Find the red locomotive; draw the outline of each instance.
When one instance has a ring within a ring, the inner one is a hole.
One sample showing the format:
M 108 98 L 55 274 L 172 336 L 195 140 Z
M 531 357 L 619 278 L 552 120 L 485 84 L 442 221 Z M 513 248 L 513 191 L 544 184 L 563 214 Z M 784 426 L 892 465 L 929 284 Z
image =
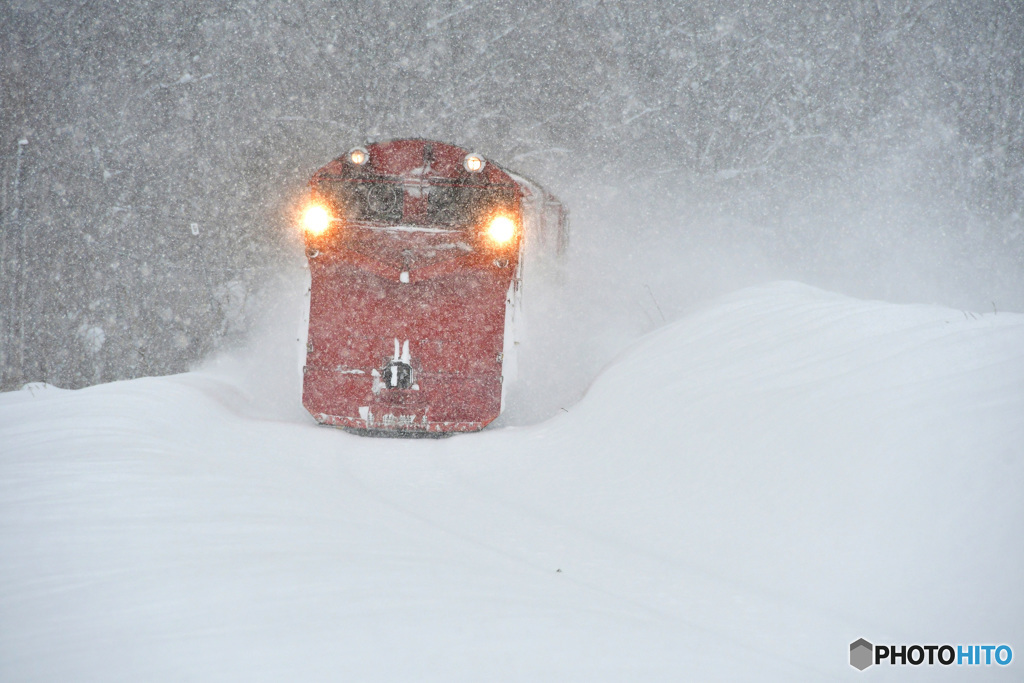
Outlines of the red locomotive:
M 501 413 L 505 386 L 514 374 L 516 329 L 525 261 L 544 262 L 565 251 L 567 236 L 566 212 L 555 197 L 470 150 L 439 142 L 417 139 L 402 139 L 359 146 L 315 172 L 310 182 L 311 197 L 301 217 L 311 280 L 302 403 L 318 422 L 370 434 L 429 436 L 482 429 Z

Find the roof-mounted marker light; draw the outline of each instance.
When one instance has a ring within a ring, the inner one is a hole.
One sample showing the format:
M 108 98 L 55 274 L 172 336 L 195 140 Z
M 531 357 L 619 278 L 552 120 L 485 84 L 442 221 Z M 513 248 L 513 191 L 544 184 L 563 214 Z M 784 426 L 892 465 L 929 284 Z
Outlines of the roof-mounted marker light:
M 356 147 L 349 151 L 347 155 L 348 161 L 353 165 L 359 167 L 363 166 L 369 160 L 369 153 L 364 147 Z
M 471 153 L 466 155 L 463 161 L 463 165 L 466 170 L 473 173 L 480 172 L 484 167 L 486 163 L 484 159 L 481 155 L 475 153 Z

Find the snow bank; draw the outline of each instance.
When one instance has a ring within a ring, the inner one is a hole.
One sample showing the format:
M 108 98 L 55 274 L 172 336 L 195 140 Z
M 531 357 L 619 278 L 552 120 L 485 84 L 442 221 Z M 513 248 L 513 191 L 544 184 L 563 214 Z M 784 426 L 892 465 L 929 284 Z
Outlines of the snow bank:
M 1024 316 L 856 301 L 789 282 L 738 292 L 644 338 L 612 362 L 580 403 L 539 426 L 497 429 L 440 441 L 364 439 L 314 425 L 299 409 L 294 357 L 258 351 L 188 375 L 121 382 L 70 392 L 44 386 L 0 396 L 0 680 L 391 680 L 395 681 L 801 680 L 861 675 L 846 664 L 848 644 L 857 638 L 894 643 L 1008 643 L 1024 651 L 1024 555 L 1020 543 L 1024 522 Z M 1018 663 L 986 674 L 1012 677 Z

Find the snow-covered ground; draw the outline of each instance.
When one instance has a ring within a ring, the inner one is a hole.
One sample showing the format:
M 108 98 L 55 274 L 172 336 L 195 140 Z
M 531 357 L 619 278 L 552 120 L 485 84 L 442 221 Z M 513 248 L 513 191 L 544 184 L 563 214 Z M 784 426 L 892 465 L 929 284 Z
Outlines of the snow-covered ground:
M 1020 679 L 1024 641 L 1024 316 L 854 300 L 789 282 L 734 292 L 645 337 L 611 362 L 581 401 L 541 424 L 505 427 L 439 441 L 368 439 L 317 426 L 301 409 L 294 358 L 253 346 L 190 374 L 113 383 L 72 392 L 39 385 L 0 396 L 0 681 L 550 681 L 807 680 L 908 676 Z M 875 667 L 861 674 L 847 664 L 849 642 L 862 636 L 875 643 L 1008 643 L 1017 655 L 1009 667 Z

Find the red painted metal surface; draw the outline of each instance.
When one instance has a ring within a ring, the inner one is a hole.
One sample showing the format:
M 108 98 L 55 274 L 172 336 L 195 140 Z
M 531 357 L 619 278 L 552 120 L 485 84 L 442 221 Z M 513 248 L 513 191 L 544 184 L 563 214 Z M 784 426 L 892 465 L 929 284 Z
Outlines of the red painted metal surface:
M 468 150 L 437 142 L 414 139 L 367 145 L 368 161 L 358 168 L 343 156 L 320 169 L 311 179 L 311 199 L 326 206 L 334 219 L 322 235 L 305 234 L 311 281 L 308 337 L 302 404 L 320 422 L 360 431 L 420 435 L 479 430 L 495 419 L 501 411 L 503 350 L 506 322 L 506 302 L 518 272 L 522 230 L 520 185 L 492 162 L 475 174 L 462 167 Z M 511 217 L 518 227 L 515 237 L 506 245 L 495 245 L 485 234 L 486 223 L 498 212 Z M 476 200 L 473 204 L 449 202 L 455 194 Z

